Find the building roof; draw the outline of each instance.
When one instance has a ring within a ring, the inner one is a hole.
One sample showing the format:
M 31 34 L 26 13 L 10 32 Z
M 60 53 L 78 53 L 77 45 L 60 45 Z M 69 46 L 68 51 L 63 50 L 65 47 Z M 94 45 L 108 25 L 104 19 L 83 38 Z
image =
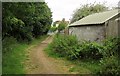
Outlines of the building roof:
M 118 15 L 118 11 L 120 13 L 118 10 L 118 9 L 114 10 L 108 11 L 92 14 L 87 16 L 83 18 L 78 21 L 74 22 L 75 23 L 68 25 L 71 26 L 83 25 L 96 24 L 101 24 L 107 21 L 117 15 Z

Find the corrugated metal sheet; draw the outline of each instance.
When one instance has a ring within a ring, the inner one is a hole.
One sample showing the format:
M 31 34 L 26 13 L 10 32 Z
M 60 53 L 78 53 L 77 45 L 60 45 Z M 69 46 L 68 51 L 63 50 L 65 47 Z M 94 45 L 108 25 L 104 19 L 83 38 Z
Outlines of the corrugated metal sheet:
M 112 18 L 118 14 L 118 10 L 112 10 L 110 11 L 109 11 L 98 13 L 93 14 L 83 18 L 81 20 L 77 21 L 70 25 L 69 26 L 83 25 L 94 24 L 101 24 Z

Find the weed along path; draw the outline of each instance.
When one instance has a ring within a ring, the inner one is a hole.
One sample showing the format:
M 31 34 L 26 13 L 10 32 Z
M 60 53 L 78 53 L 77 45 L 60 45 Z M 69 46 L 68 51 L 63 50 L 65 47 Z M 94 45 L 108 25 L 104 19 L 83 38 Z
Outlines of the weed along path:
M 26 65 L 27 74 L 70 74 L 70 72 L 68 70 L 70 69 L 66 68 L 68 67 L 64 65 L 64 61 L 61 61 L 47 56 L 45 52 L 44 51 L 44 50 L 52 40 L 53 37 L 50 36 L 48 37 L 43 41 L 37 45 L 31 48 L 30 49 L 29 53 L 29 57 L 26 62 L 27 62 Z

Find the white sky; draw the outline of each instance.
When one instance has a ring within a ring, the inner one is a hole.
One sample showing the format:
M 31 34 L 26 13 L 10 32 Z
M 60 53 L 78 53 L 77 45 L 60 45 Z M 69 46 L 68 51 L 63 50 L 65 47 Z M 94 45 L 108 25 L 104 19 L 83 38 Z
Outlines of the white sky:
M 111 7 L 118 6 L 118 4 L 119 0 L 45 0 L 50 8 L 52 9 L 50 10 L 54 13 L 52 13 L 53 17 L 53 21 L 59 20 L 63 20 L 61 19 L 65 18 L 65 20 L 70 20 L 70 19 L 72 15 L 74 10 L 78 8 L 82 5 L 92 3 L 93 5 L 94 1 L 96 3 L 106 3 L 104 4 L 108 7 Z

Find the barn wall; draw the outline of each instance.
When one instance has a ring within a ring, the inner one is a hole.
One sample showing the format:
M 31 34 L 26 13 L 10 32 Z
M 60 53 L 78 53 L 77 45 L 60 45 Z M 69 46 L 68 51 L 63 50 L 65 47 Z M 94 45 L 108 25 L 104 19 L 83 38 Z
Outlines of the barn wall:
M 120 38 L 120 20 L 118 20 L 118 35 Z
M 119 36 L 120 38 L 120 21 L 115 19 L 119 19 L 120 15 L 120 12 L 119 14 L 109 20 L 107 25 L 106 28 L 106 36 L 109 37 L 114 37 Z
M 115 21 L 109 21 L 106 27 L 106 36 L 109 37 L 114 37 L 118 36 L 119 32 L 118 29 L 119 25 L 118 27 L 119 24 L 117 20 Z
M 93 25 L 89 26 L 85 25 L 86 26 L 73 27 L 69 27 L 69 34 L 74 35 L 76 35 L 79 41 L 83 40 L 92 41 L 100 41 L 104 39 L 105 35 L 105 26 L 101 25 Z

